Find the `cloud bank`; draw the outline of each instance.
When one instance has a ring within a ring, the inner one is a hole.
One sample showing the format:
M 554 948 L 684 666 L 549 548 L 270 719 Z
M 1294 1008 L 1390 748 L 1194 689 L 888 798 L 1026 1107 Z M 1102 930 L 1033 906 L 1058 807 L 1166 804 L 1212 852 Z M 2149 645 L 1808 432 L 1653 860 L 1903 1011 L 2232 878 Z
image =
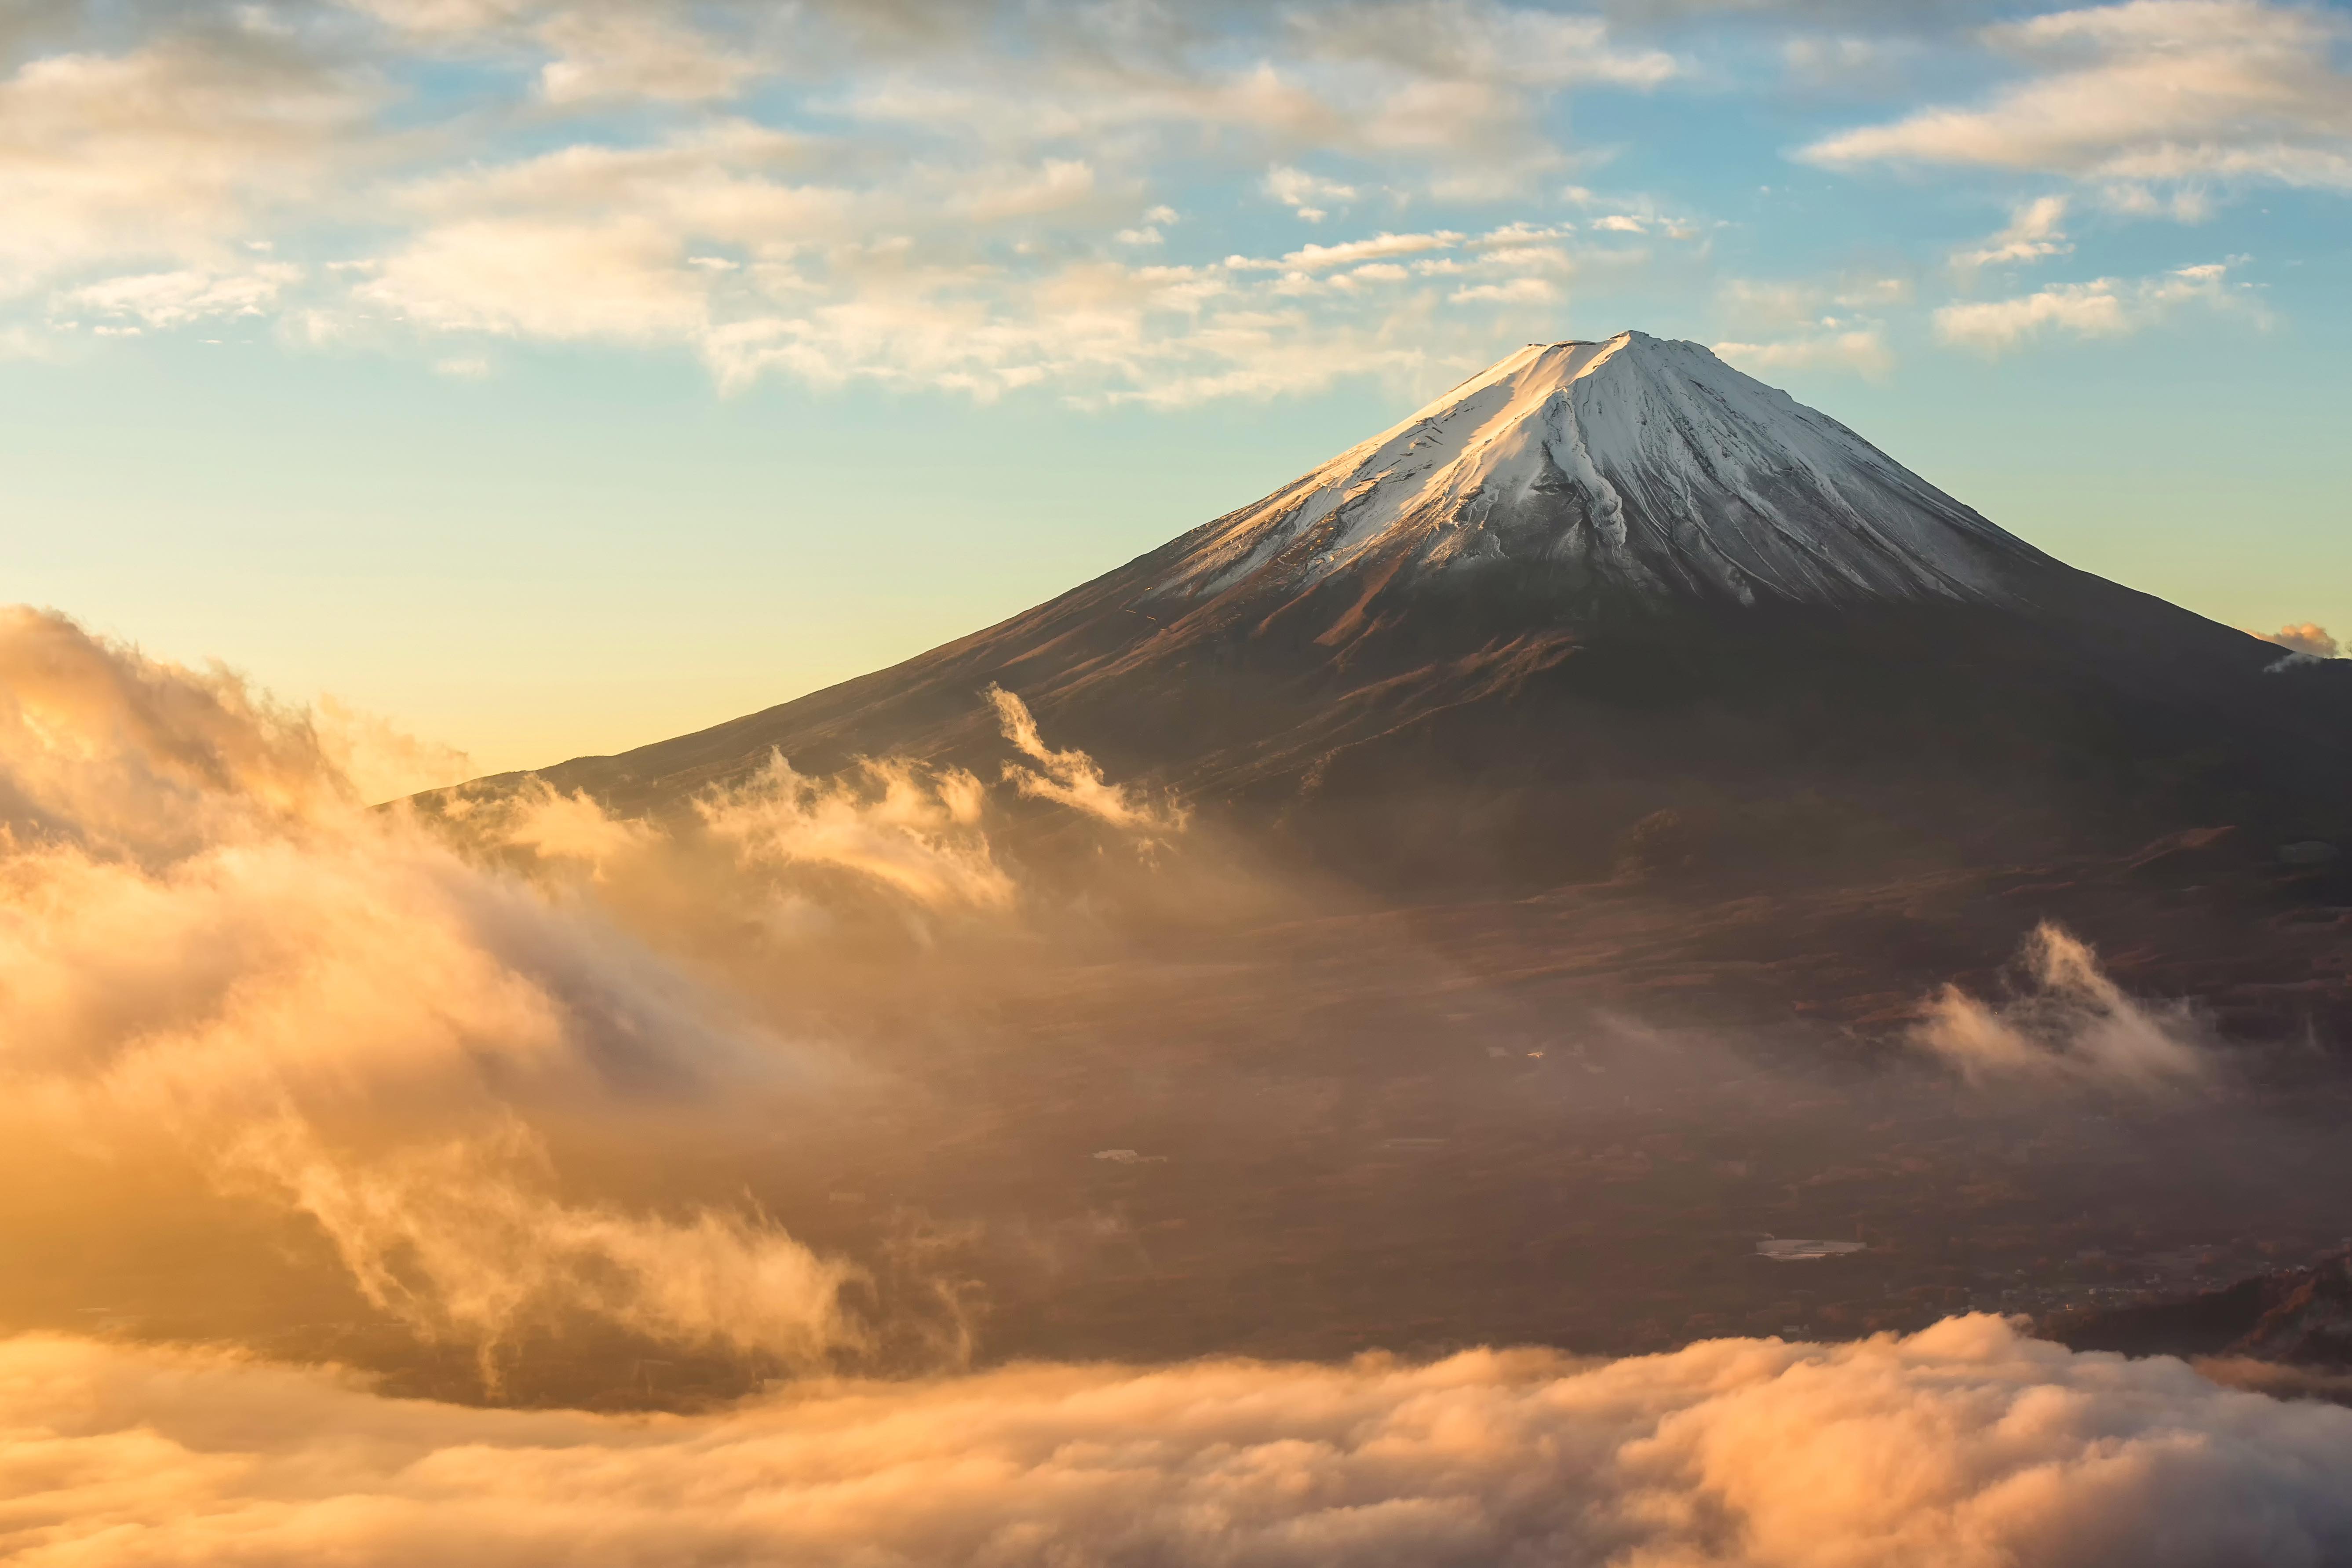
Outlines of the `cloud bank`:
M 670 1219 L 563 1199 L 532 1118 L 790 1083 L 807 1060 L 594 911 L 462 858 L 403 816 L 365 813 L 306 715 L 274 705 L 225 672 L 195 673 L 101 643 L 61 617 L 16 608 L 0 616 L 0 1063 L 16 1134 L 133 1162 L 164 1148 L 194 1163 L 223 1193 L 258 1198 L 316 1223 L 367 1300 L 426 1338 L 494 1348 L 527 1326 L 577 1312 L 684 1342 L 722 1345 L 807 1365 L 863 1342 L 835 1298 L 851 1273 L 751 1216 L 717 1207 Z
M 491 1411 L 382 1399 L 332 1374 L 253 1363 L 225 1355 L 31 1336 L 0 1344 L 0 1471 L 10 1478 L 0 1552 L 27 1564 L 387 1564 L 439 1560 L 486 1565 L 804 1563 L 951 1567 L 1026 1562 L 1274 1567 L 1345 1563 L 1490 1568 L 1568 1563 L 1647 1568 L 1848 1568 L 1931 1562 L 1960 1567 L 2326 1563 L 2352 1551 L 2352 1411 L 2223 1389 L 2178 1362 L 2074 1353 L 1979 1316 L 1843 1346 L 1717 1340 L 1662 1356 L 1592 1364 L 1541 1351 L 1474 1352 L 1423 1366 L 1370 1358 L 1338 1366 L 1211 1362 L 1155 1370 L 1039 1365 L 932 1382 L 803 1385 L 705 1415 L 615 1418 L 577 1413 Z
M 566 1161 L 562 1143 L 590 1129 L 627 1149 L 657 1147 L 664 1118 L 722 1139 L 807 1118 L 847 1068 L 833 1041 L 797 1035 L 793 993 L 870 951 L 825 936 L 848 917 L 880 912 L 884 958 L 904 952 L 912 919 L 960 913 L 980 931 L 1018 931 L 1021 889 L 989 837 L 989 788 L 971 773 L 888 760 L 814 780 L 778 759 L 755 778 L 704 795 L 697 821 L 660 827 L 544 788 L 446 797 L 436 813 L 370 809 L 337 759 L 387 744 L 348 715 L 285 708 L 224 670 L 192 671 L 98 639 L 54 613 L 0 610 L 0 1130 L 67 1163 L 186 1165 L 215 1202 L 255 1203 L 309 1226 L 364 1300 L 425 1342 L 474 1348 L 492 1385 L 508 1346 L 579 1321 L 777 1370 L 858 1365 L 888 1345 L 926 1355 L 961 1342 L 951 1302 L 929 1291 L 906 1321 L 877 1322 L 876 1285 L 860 1265 L 811 1249 L 734 1194 L 658 1182 L 656 1205 L 599 1191 L 595 1162 Z M 1085 752 L 1049 748 L 1020 709 L 1018 787 L 1139 841 L 1176 833 L 1181 813 L 1108 781 Z M 396 767 L 446 763 L 412 746 L 388 748 Z

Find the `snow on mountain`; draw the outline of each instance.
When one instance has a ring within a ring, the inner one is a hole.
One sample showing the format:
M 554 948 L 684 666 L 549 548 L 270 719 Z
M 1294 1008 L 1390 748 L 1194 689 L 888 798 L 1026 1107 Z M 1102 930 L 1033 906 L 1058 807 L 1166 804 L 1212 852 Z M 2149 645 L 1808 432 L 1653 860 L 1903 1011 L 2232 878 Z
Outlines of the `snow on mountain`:
M 1152 595 L 1193 600 L 1250 586 L 1294 592 L 1338 573 L 1369 573 L 1391 584 L 1507 562 L 1564 570 L 1570 581 L 1636 594 L 1832 602 L 1860 596 L 2010 600 L 2017 569 L 2047 565 L 2049 559 L 1909 471 L 1836 421 L 1727 366 L 1702 345 L 1626 331 L 1606 341 L 1532 344 L 1460 385 L 1387 432 L 1341 455 L 1265 500 L 1202 529 Z

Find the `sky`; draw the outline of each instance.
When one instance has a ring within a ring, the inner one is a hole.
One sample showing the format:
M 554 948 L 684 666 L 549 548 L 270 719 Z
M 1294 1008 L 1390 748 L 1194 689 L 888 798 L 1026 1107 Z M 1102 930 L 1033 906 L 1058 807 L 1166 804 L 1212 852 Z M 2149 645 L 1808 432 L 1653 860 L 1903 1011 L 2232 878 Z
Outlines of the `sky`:
M 1958 0 L 1626 0 L 1590 9 L 1474 0 L 1304 0 L 1296 5 L 813 0 L 19 0 L 0 12 L 0 598 L 56 607 L 163 659 L 227 661 L 296 702 L 331 698 L 460 749 L 481 772 L 625 748 L 781 701 L 998 620 L 1271 489 L 1524 342 L 1639 329 L 1696 340 L 1837 417 L 1997 521 L 2072 562 L 2247 628 L 2352 624 L 2352 512 L 2340 475 L 2352 331 L 2352 10 L 2254 0 L 2149 0 L 2072 9 Z

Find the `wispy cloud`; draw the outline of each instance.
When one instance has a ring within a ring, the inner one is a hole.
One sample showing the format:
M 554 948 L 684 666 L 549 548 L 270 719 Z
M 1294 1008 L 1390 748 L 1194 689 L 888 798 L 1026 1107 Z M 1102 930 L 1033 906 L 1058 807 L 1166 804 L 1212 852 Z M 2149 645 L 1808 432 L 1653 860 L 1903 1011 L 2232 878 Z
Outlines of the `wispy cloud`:
M 2022 984 L 2005 1002 L 1988 1003 L 1949 985 L 1933 1000 L 1914 1032 L 1915 1040 L 1975 1081 L 2019 1078 L 2030 1081 L 2103 1084 L 2146 1091 L 2177 1088 L 2209 1077 L 2214 1069 L 2204 1031 L 2193 1011 L 2183 1005 L 2135 999 L 2106 973 L 2091 948 L 2057 925 L 2044 923 L 2029 937 L 2018 959 Z
M 235 28 L 159 38 L 120 53 L 63 52 L 30 59 L 0 82 L 0 204 L 10 216 L 0 229 L 0 298 L 63 276 L 115 264 L 218 264 L 254 226 L 321 201 L 336 174 L 349 166 L 384 94 L 369 71 L 330 68 L 265 28 Z
M 2074 247 L 2063 226 L 2069 205 L 2063 196 L 2042 196 L 2021 205 L 2013 211 L 2011 223 L 1981 244 L 1963 248 L 1953 257 L 1954 266 L 1965 272 L 1999 265 L 2023 263 L 2073 252 Z
M 1000 686 L 991 685 L 984 693 L 997 716 L 1004 739 L 1033 766 L 1006 764 L 1003 777 L 1024 795 L 1055 802 L 1116 828 L 1150 838 L 1181 831 L 1189 817 L 1189 809 L 1172 799 L 1152 799 L 1143 789 L 1108 783 L 1099 765 L 1084 750 L 1051 748 L 1045 743 L 1034 718 L 1022 698 Z
M 1975 108 L 1929 108 L 1890 123 L 1848 131 L 1817 141 L 1803 154 L 1815 163 L 1840 166 L 1885 162 L 1977 165 L 2066 175 L 2133 192 L 2151 185 L 2262 181 L 2352 189 L 2352 77 L 2336 68 L 2333 56 L 2346 31 L 2341 16 L 2326 7 L 2273 5 L 2263 0 L 2131 0 L 2126 4 L 2057 12 L 1995 26 L 1983 36 L 1989 46 L 2018 61 L 2024 76 Z
M 2053 332 L 2086 339 L 2126 337 L 2166 321 L 2185 307 L 2238 313 L 2257 325 L 2265 320 L 2256 297 L 2246 285 L 2231 281 L 2230 264 L 2213 262 L 2139 279 L 2101 279 L 2084 283 L 2063 284 L 2000 300 L 1956 302 L 1937 309 L 1934 318 L 1936 332 L 1947 343 L 1997 354 L 2024 345 Z

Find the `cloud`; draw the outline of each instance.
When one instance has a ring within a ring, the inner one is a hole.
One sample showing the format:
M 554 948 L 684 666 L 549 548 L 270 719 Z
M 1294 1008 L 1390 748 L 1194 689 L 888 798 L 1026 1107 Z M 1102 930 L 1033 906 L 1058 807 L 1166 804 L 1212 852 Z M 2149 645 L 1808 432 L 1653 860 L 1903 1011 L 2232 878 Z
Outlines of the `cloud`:
M 581 792 L 562 793 L 535 779 L 514 790 L 484 795 L 462 790 L 442 806 L 444 814 L 488 843 L 528 850 L 542 862 L 570 862 L 600 878 L 613 862 L 656 849 L 663 837 L 646 822 L 613 816 L 603 806 Z
M 407 31 L 428 36 L 453 37 L 479 32 L 512 22 L 541 7 L 536 0 L 343 0 L 349 6 Z
M 954 390 L 984 399 L 1042 384 L 1082 398 L 1173 404 L 1321 386 L 1346 375 L 1429 365 L 1443 341 L 1418 303 L 1378 292 L 1284 309 L 1285 284 L 1243 279 L 1234 266 L 1139 264 L 1051 255 L 1034 266 L 979 262 L 988 236 L 1112 206 L 1091 163 L 1050 158 L 1035 167 L 911 171 L 896 190 L 808 180 L 803 140 L 734 122 L 630 149 L 582 144 L 526 160 L 418 182 L 404 196 L 426 226 L 354 284 L 355 301 L 424 331 L 673 346 L 698 354 L 730 390 L 780 374 L 825 386 L 858 380 Z M 1343 242 L 1242 268 L 1311 274 L 1461 242 L 1461 234 L 1440 231 Z M 859 238 L 878 227 L 898 231 L 881 244 Z
M 1784 39 L 1780 51 L 1784 66 L 1792 80 L 1815 89 L 1883 77 L 1892 64 L 1906 53 L 1900 44 L 1883 39 L 1842 33 L 1838 35 L 1805 35 Z
M 470 757 L 457 749 L 411 735 L 379 716 L 361 710 L 328 694 L 312 704 L 310 724 L 325 763 L 347 782 L 358 800 L 364 802 L 389 801 L 461 782 L 478 773 Z
M 322 194 L 331 174 L 349 160 L 382 95 L 367 76 L 329 71 L 268 32 L 235 31 L 161 37 L 119 54 L 72 52 L 37 57 L 0 81 L 0 207 L 10 215 L 0 229 L 0 297 L 84 266 L 165 259 L 210 268 L 250 226 Z
M 703 1205 L 683 1219 L 629 1213 L 613 1205 L 561 1201 L 541 1140 L 517 1123 L 499 1134 L 412 1144 L 364 1161 L 331 1148 L 311 1126 L 285 1117 L 228 1131 L 221 1155 L 230 1191 L 259 1191 L 315 1221 L 332 1244 L 364 1298 L 429 1342 L 475 1346 L 488 1391 L 500 1385 L 499 1352 L 523 1329 L 558 1329 L 585 1317 L 669 1346 L 719 1349 L 798 1372 L 824 1371 L 844 1354 L 871 1348 L 866 1328 L 844 1305 L 843 1291 L 861 1272 L 842 1260 L 819 1256 L 753 1213 Z
M 2213 1070 L 2204 1035 L 2194 1012 L 2182 1005 L 2142 1002 L 2129 996 L 2102 970 L 2093 950 L 2054 924 L 2045 922 L 2032 934 L 2019 956 L 2025 987 L 1996 1007 L 1948 985 L 1935 998 L 1913 1033 L 1914 1041 L 1976 1081 L 2001 1079 L 2102 1083 L 2148 1091 L 2176 1087 L 2205 1079 Z
M 413 353 L 424 366 L 480 363 L 467 339 L 488 336 L 674 353 L 699 359 L 729 392 L 774 375 L 828 388 L 862 380 L 992 399 L 1034 387 L 1085 405 L 1279 395 L 1361 376 L 1414 377 L 1470 370 L 1496 345 L 1444 320 L 1450 293 L 1362 269 L 1415 244 L 1458 246 L 1453 228 L 1343 238 L 1266 268 L 1343 280 L 1327 289 L 1238 278 L 1212 255 L 1124 268 L 1219 232 L 1134 215 L 1160 189 L 1260 182 L 1272 198 L 1320 221 L 1374 193 L 1404 205 L 1519 200 L 1572 161 L 1546 107 L 1563 90 L 1653 89 L 1685 68 L 1660 48 L 1620 45 L 1604 20 L 1482 0 L 1322 5 L 1304 9 L 961 5 L 935 0 L 788 6 L 663 0 L 287 0 L 268 7 L 178 9 L 170 26 L 141 10 L 97 47 L 36 57 L 0 88 L 0 195 L 13 218 L 0 243 L 0 292 L 45 289 L 56 321 L 0 321 L 7 342 L 52 325 L 114 338 L 190 328 L 226 313 L 276 317 L 286 341 Z M 96 24 L 58 11 L 27 39 L 101 38 Z M 241 245 L 262 225 L 288 259 L 256 268 Z
M 473 1345 L 487 1360 L 520 1331 L 587 1317 L 644 1334 L 810 1365 L 868 1343 L 836 1296 L 854 1270 L 816 1255 L 754 1214 L 706 1204 L 676 1219 L 566 1194 L 532 1117 L 625 1118 L 662 1104 L 776 1094 L 810 1075 L 810 1061 L 588 907 L 458 855 L 406 812 L 368 813 L 334 757 L 368 738 L 339 740 L 222 671 L 194 672 L 100 642 L 59 616 L 15 608 L 0 617 L 0 1124 L 15 1142 L 123 1162 L 188 1161 L 217 1191 L 311 1220 L 365 1298 L 425 1339 Z
M 442 1558 L 514 1568 L 576 1562 L 1150 1563 L 1171 1565 L 1611 1563 L 1808 1568 L 1869 1562 L 2093 1568 L 2126 1561 L 2203 1564 L 2336 1561 L 2352 1536 L 2352 1411 L 2220 1387 L 2177 1361 L 2072 1352 L 1979 1316 L 1843 1346 L 1716 1340 L 1667 1355 L 1592 1363 L 1542 1351 L 1475 1351 L 1421 1366 L 1373 1355 L 1338 1367 L 1213 1360 L 1169 1368 L 1032 1365 L 954 1379 L 803 1385 L 700 1415 L 642 1417 L 470 1408 L 377 1397 L 348 1378 L 197 1350 L 147 1349 L 41 1335 L 0 1342 L 0 1463 L 12 1478 L 5 1544 L 19 1552 L 99 1567 L 392 1563 Z
M 1171 800 L 1153 802 L 1135 788 L 1108 784 L 1097 763 L 1082 750 L 1055 750 L 1045 744 L 1034 718 L 1020 696 L 992 683 L 984 693 L 999 720 L 1003 734 L 1021 754 L 1038 765 L 1036 770 L 1008 763 L 1003 776 L 1024 795 L 1056 802 L 1113 826 L 1151 837 L 1181 831 L 1189 818 L 1189 809 Z
M 747 1375 L 951 1362 L 968 1342 L 959 1288 L 925 1271 L 920 1237 L 861 1232 L 857 1259 L 809 1247 L 730 1188 L 701 1192 L 664 1152 L 675 1136 L 770 1150 L 799 1119 L 882 1093 L 888 1074 L 835 1041 L 824 1008 L 866 1005 L 832 981 L 878 958 L 898 983 L 943 941 L 1035 940 L 1022 889 L 990 841 L 990 813 L 1017 791 L 1155 843 L 1185 825 L 1175 803 L 1109 781 L 1084 752 L 1049 747 L 1017 700 L 993 700 L 1019 758 L 997 795 L 972 773 L 887 758 L 814 779 L 776 760 L 755 776 L 703 793 L 687 821 L 649 822 L 530 780 L 472 785 L 378 810 L 362 805 L 386 781 L 464 770 L 464 761 L 333 703 L 311 711 L 275 702 L 225 669 L 190 670 L 99 639 L 58 615 L 0 610 L 0 1139 L 45 1168 L 163 1173 L 170 1192 L 138 1215 L 200 1245 L 253 1246 L 257 1226 L 309 1290 L 361 1301 L 417 1342 L 472 1352 L 488 1387 L 530 1346 L 587 1331 L 688 1348 Z M 104 1211 L 87 1216 L 102 1238 L 134 1222 Z
M 1944 342 L 1994 353 L 2022 346 L 2054 330 L 2080 338 L 2126 337 L 2163 322 L 2186 305 L 2244 312 L 2257 324 L 2267 321 L 2247 285 L 2229 281 L 2229 263 L 2192 266 L 2143 279 L 2098 279 L 2085 283 L 2063 284 L 2003 300 L 1958 302 L 1937 308 L 1934 317 L 1936 332 Z
M 1715 353 L 1756 375 L 1768 376 L 1792 370 L 1839 369 L 1877 379 L 1892 373 L 1896 359 L 1880 330 L 1872 327 L 1824 332 L 1769 342 L 1721 342 L 1713 345 Z
M 1376 61 L 1417 74 L 1466 83 L 1554 88 L 1586 82 L 1651 88 L 1679 75 L 1683 68 L 1672 55 L 1654 48 L 1622 48 L 1612 42 L 1607 23 L 1600 18 L 1471 0 L 1400 0 L 1396 3 L 1342 5 L 1306 13 L 1296 21 L 1315 53 L 1326 57 Z
M 61 616 L 18 606 L 0 607 L 0 822 L 14 837 L 5 848 L 66 845 L 96 857 L 153 863 L 186 856 L 211 842 L 296 825 L 349 797 L 313 731 L 299 714 L 276 704 L 222 670 L 200 672 L 149 662 L 108 647 Z
M 1451 248 L 1460 244 L 1465 236 L 1452 231 L 1412 234 L 1398 234 L 1384 232 L 1371 237 L 1331 245 L 1309 244 L 1281 258 L 1280 266 L 1297 270 L 1313 272 L 1361 262 Z
M 571 341 L 583 339 L 645 342 L 692 338 L 708 321 L 707 289 L 686 266 L 680 236 L 642 220 L 625 217 L 604 223 L 570 223 L 527 219 L 468 221 L 436 228 L 383 261 L 378 275 L 354 290 L 362 300 L 387 308 L 429 329 Z
M 1327 205 L 1349 204 L 1359 199 L 1359 190 L 1354 186 L 1323 178 L 1294 167 L 1277 166 L 1268 171 L 1264 188 L 1270 196 L 1294 209 L 1304 221 L 1320 224 L 1328 215 Z
M 1965 271 L 1990 266 L 2029 261 L 2057 255 L 2070 254 L 2074 248 L 2062 226 L 2069 205 L 2063 196 L 2042 196 L 2015 208 L 2009 226 L 1978 247 L 1963 249 L 1953 257 L 1954 266 Z
M 1929 108 L 1892 123 L 1844 132 L 1813 143 L 1801 155 L 1817 163 L 1845 166 L 1881 162 L 1968 164 L 2053 174 L 2129 190 L 2147 185 L 2261 181 L 2322 188 L 2352 189 L 2352 78 L 2335 68 L 2333 56 L 2346 31 L 2341 16 L 2324 7 L 2271 5 L 2260 0 L 2132 0 L 2126 4 L 2055 12 L 1995 26 L 1983 34 L 1987 44 L 2018 59 L 2029 74 L 1978 108 Z
M 1014 899 L 1014 883 L 997 863 L 982 824 L 985 788 L 974 775 L 959 769 L 929 770 L 903 760 L 866 761 L 849 778 L 813 779 L 798 774 L 780 753 L 752 780 L 698 800 L 697 809 L 709 831 L 750 864 L 827 868 L 845 871 L 930 909 L 1008 907 Z
M 2253 635 L 2287 649 L 2292 653 L 2303 655 L 2315 659 L 2337 658 L 2341 651 L 2338 642 L 2322 626 L 2314 622 L 2299 625 L 2288 624 L 2273 633 Z
M 1408 0 L 1401 5 L 1331 4 L 1288 12 L 1230 6 L 1191 15 L 1150 7 L 1045 8 L 1007 23 L 1026 47 L 928 58 L 857 87 L 850 100 L 860 118 L 900 124 L 957 122 L 993 145 L 1089 144 L 1166 127 L 1232 136 L 1286 164 L 1313 152 L 1380 159 L 1390 180 L 1424 170 L 1433 180 L 1497 191 L 1523 189 L 1528 174 L 1563 162 L 1537 113 L 1550 93 L 1573 86 L 1605 85 L 1644 90 L 1678 74 L 1680 64 L 1664 51 L 1617 47 L 1604 21 L 1479 0 Z
M 669 18 L 641 10 L 581 10 L 559 12 L 541 26 L 538 37 L 557 55 L 540 69 L 539 95 L 550 104 L 569 105 L 615 100 L 651 100 L 673 102 L 721 100 L 734 97 L 765 67 L 740 50 L 728 48 Z
M 1876 310 L 1910 300 L 1912 287 L 1908 279 L 1861 276 L 1829 283 L 1733 279 L 1721 289 L 1717 308 L 1743 336 L 1714 344 L 1716 353 L 1757 375 L 1769 376 L 1790 370 L 1837 369 L 1876 379 L 1892 373 L 1896 360 Z
M 64 291 L 58 304 L 110 318 L 136 318 L 151 327 L 172 328 L 218 317 L 260 317 L 275 305 L 287 288 L 303 279 L 303 268 L 286 263 L 262 263 L 240 273 L 221 275 L 189 269 L 112 278 Z
M 1559 289 L 1546 279 L 1523 277 L 1504 283 L 1475 285 L 1456 289 L 1448 297 L 1456 303 L 1487 302 L 1504 304 L 1547 304 L 1559 297 Z

